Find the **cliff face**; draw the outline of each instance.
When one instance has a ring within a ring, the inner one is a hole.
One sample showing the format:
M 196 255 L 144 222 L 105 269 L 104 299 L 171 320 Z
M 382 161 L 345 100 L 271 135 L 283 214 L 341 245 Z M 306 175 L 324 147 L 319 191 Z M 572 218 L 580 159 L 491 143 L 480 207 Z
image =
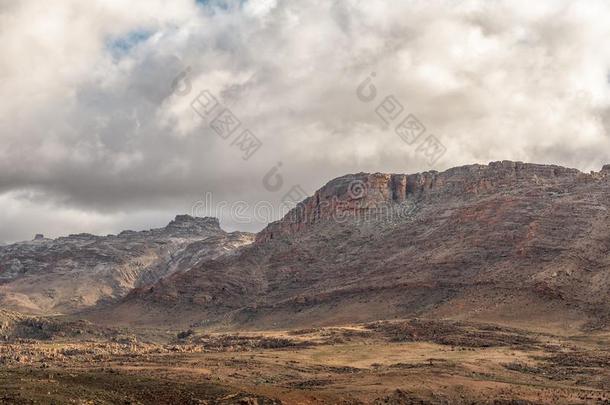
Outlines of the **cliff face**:
M 364 218 L 382 214 L 401 208 L 396 205 L 408 206 L 413 201 L 434 198 L 454 199 L 459 198 L 471 198 L 490 190 L 513 186 L 521 182 L 537 184 L 554 182 L 564 178 L 586 181 L 601 177 L 606 171 L 602 170 L 601 174 L 584 174 L 577 170 L 554 166 L 507 161 L 493 162 L 488 165 L 472 165 L 454 168 L 441 173 L 433 171 L 408 175 L 404 174 L 362 173 L 348 175 L 332 180 L 288 213 L 282 220 L 270 224 L 256 236 L 256 242 L 261 243 L 286 235 L 296 234 L 303 231 L 313 224 L 327 219 L 345 220 L 349 217 Z

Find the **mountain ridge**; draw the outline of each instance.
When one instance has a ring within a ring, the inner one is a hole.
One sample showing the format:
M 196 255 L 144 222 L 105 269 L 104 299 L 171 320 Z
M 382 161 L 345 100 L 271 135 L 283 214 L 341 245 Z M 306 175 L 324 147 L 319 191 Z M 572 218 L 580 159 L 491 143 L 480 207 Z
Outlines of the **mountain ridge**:
M 331 180 L 278 221 L 271 223 L 257 234 L 222 231 L 218 219 L 179 215 L 166 226 L 146 231 L 123 231 L 117 235 L 101 236 L 82 234 L 0 247 L 0 303 L 9 309 L 48 313 L 60 312 L 88 317 L 94 321 L 145 326 L 170 324 L 175 326 L 204 325 L 211 328 L 301 327 L 419 316 L 516 323 L 515 312 L 527 312 L 529 321 L 563 326 L 567 329 L 605 328 L 610 322 L 610 231 L 610 164 L 598 172 L 587 173 L 559 166 L 505 161 L 412 174 L 354 173 Z
M 545 178 L 561 176 L 605 176 L 610 170 L 610 165 L 605 165 L 600 172 L 587 174 L 575 169 L 558 166 L 508 161 L 491 162 L 487 165 L 476 164 L 459 166 L 440 172 L 434 170 L 411 174 L 381 173 L 367 173 L 363 172 L 341 176 L 330 181 L 315 192 L 313 196 L 307 198 L 283 218 L 270 224 L 257 234 L 256 242 L 272 239 L 274 232 L 289 232 L 290 228 L 298 229 L 305 223 L 331 216 L 337 209 L 351 211 L 364 210 L 374 208 L 383 208 L 384 204 L 394 202 L 400 203 L 419 196 L 431 189 L 453 187 L 453 192 L 478 192 L 491 185 L 490 181 L 511 178 L 518 179 L 528 175 Z M 447 178 L 452 178 L 452 182 L 462 182 L 463 189 L 459 189 L 459 184 L 446 184 Z M 492 176 L 499 173 L 503 176 Z M 353 198 L 355 193 L 358 198 Z
M 0 246 L 0 303 L 7 307 L 22 311 L 42 314 L 51 312 L 72 313 L 123 296 L 136 286 L 151 283 L 175 271 L 185 271 L 199 260 L 221 255 L 253 240 L 253 235 L 241 232 L 228 233 L 222 230 L 217 218 L 197 218 L 186 215 L 179 215 L 165 227 L 141 231 L 124 231 L 116 235 L 98 236 L 85 233 L 59 237 L 54 239 L 40 239 Z
M 243 246 L 235 254 L 200 263 L 188 272 L 173 274 L 152 286 L 137 288 L 111 308 L 117 322 L 151 324 L 207 325 L 218 328 L 304 327 L 414 316 L 445 317 L 511 323 L 520 322 L 515 313 L 527 313 L 530 324 L 562 325 L 567 330 L 606 326 L 610 316 L 610 262 L 605 254 L 610 250 L 610 233 L 608 168 L 588 174 L 560 166 L 504 161 L 412 175 L 366 174 L 348 175 L 332 180 L 279 221 L 271 224 L 257 235 L 255 244 Z

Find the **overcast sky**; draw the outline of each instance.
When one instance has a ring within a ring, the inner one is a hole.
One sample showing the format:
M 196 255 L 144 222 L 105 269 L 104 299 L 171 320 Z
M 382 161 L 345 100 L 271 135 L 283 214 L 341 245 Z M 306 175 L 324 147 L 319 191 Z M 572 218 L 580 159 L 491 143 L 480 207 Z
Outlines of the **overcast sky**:
M 360 171 L 409 173 L 505 159 L 565 165 L 583 170 L 599 170 L 610 158 L 609 137 L 610 3 L 606 1 L 494 1 L 292 0 L 203 1 L 119 0 L 0 0 L 0 243 L 30 239 L 38 232 L 52 237 L 76 232 L 106 233 L 163 226 L 177 213 L 219 213 L 209 204 L 266 201 L 276 205 L 295 184 L 310 194 L 333 177 Z M 205 89 L 240 120 L 241 126 L 225 140 L 190 105 Z M 396 133 L 395 126 L 412 113 L 427 131 L 410 145 Z M 237 139 L 246 128 L 263 143 L 247 161 Z M 225 229 L 259 230 L 262 223 L 237 223 L 226 211 L 219 211 Z M 446 152 L 431 159 L 420 146 L 433 134 Z M 386 100 L 379 112 L 389 121 L 386 125 L 375 109 Z M 386 103 L 389 95 L 403 107 Z M 279 169 L 262 179 L 280 162 Z

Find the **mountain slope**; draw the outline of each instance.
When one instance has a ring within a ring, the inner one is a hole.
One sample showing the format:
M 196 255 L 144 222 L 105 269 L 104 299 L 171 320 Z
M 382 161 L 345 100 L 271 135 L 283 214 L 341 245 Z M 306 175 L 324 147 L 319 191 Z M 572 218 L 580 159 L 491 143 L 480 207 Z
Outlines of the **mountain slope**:
M 32 313 L 70 313 L 87 308 L 102 302 L 122 297 L 135 287 L 155 282 L 160 278 L 173 273 L 188 270 L 200 261 L 217 257 L 232 251 L 238 247 L 252 242 L 253 235 L 245 233 L 227 233 L 220 229 L 218 220 L 213 218 L 198 218 L 182 215 L 163 228 L 140 232 L 126 231 L 118 235 L 96 236 L 87 234 L 73 235 L 52 240 L 39 238 L 32 241 L 0 247 L 0 303 L 2 307 Z
M 236 254 L 202 262 L 187 273 L 177 273 L 148 288 L 137 288 L 119 303 L 95 317 L 114 317 L 114 321 L 153 324 L 207 325 L 211 327 L 287 327 L 331 324 L 411 316 L 449 317 L 520 324 L 528 320 L 528 326 L 565 329 L 606 326 L 610 312 L 610 220 L 608 214 L 610 199 L 609 166 L 597 173 L 585 174 L 574 169 L 507 161 L 411 175 L 365 174 L 348 175 L 331 181 L 282 219 L 258 233 L 255 244 L 240 249 Z

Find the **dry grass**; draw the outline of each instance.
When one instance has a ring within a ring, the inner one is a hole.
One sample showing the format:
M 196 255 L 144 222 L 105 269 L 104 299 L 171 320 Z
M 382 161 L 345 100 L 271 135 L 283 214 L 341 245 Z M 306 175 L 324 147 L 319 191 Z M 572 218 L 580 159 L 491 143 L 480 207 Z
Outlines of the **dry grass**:
M 62 341 L 9 343 L 0 346 L 0 402 L 25 403 L 36 400 L 40 403 L 119 403 L 284 403 L 291 404 L 346 403 L 488 403 L 519 400 L 532 403 L 599 403 L 610 399 L 610 354 L 598 344 L 604 335 L 592 340 L 564 338 L 484 325 L 409 320 L 387 323 L 288 331 L 213 334 L 196 331 L 180 340 L 173 338 L 164 343 L 143 343 L 147 336 L 140 336 L 132 343 Z M 433 331 L 441 331 L 452 338 L 439 341 Z M 463 346 L 453 342 L 465 342 L 464 337 L 480 337 Z M 482 336 L 494 344 L 480 346 Z

